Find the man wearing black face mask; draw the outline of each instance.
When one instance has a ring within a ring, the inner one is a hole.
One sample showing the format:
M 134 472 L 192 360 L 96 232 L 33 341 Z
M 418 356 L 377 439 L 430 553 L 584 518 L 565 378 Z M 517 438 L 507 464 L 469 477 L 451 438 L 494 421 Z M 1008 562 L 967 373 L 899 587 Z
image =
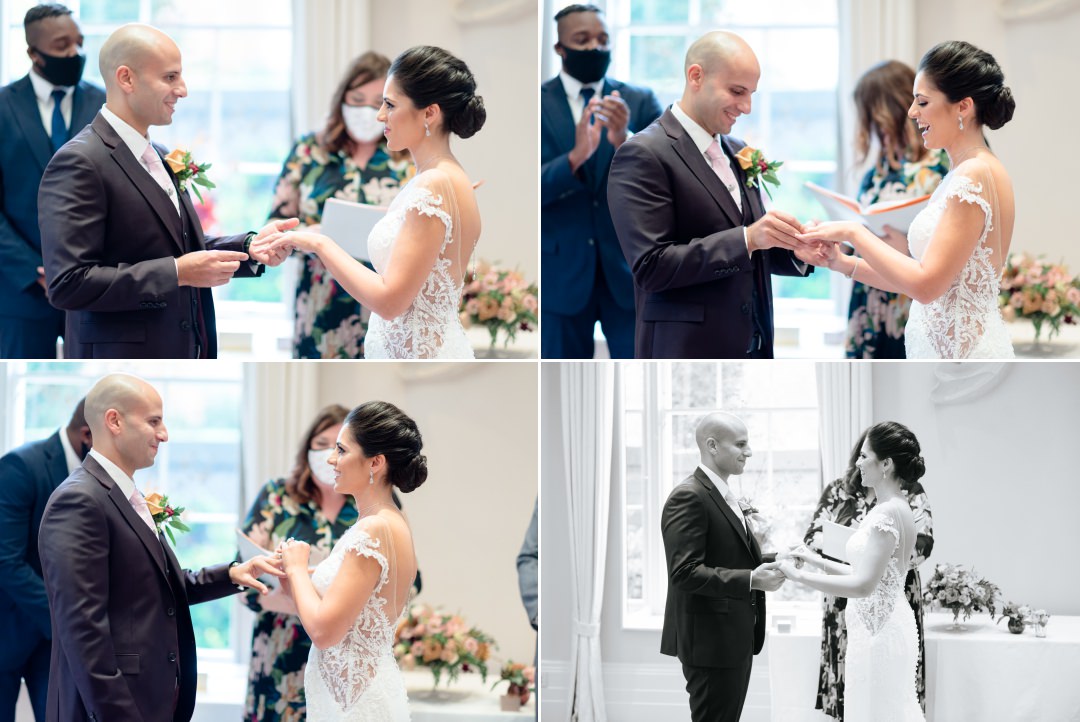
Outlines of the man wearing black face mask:
M 608 169 L 615 151 L 631 133 L 641 131 L 663 112 L 653 91 L 604 77 L 611 58 L 608 32 L 600 9 L 592 5 L 569 5 L 556 15 L 558 39 L 555 49 L 562 59 L 561 74 L 542 85 L 541 100 L 542 127 L 541 214 L 542 272 L 546 292 L 541 310 L 543 358 L 593 358 L 593 338 L 595 323 L 599 320 L 612 358 L 632 358 L 634 349 L 634 302 L 632 277 L 612 226 L 607 199 Z
M 54 152 L 91 121 L 105 101 L 104 90 L 81 80 L 85 58 L 82 50 L 83 36 L 69 9 L 59 4 L 39 4 L 25 14 L 24 27 L 32 68 L 28 75 L 0 90 L 0 358 L 56 358 L 56 339 L 64 333 L 64 312 L 51 306 L 46 296 L 38 219 L 37 193 L 42 174 Z
M 52 635 L 50 618 L 37 542 L 41 518 L 50 495 L 81 463 L 91 448 L 91 433 L 84 417 L 84 402 L 80 399 L 68 424 L 46 439 L 28 443 L 0 457 L 0 580 L 0 637 L 4 642 L 0 647 L 0 720 L 13 720 L 22 678 L 26 683 L 29 696 L 37 721 L 44 722 Z

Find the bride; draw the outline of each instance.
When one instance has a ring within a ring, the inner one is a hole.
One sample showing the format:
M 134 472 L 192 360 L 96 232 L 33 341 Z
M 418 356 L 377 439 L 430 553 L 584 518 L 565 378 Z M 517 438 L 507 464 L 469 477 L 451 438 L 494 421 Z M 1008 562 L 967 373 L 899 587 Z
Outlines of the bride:
M 259 244 L 273 251 L 300 249 L 316 254 L 343 288 L 372 312 L 365 343 L 366 358 L 473 358 L 473 351 L 458 317 L 467 265 L 480 235 L 481 221 L 472 183 L 450 150 L 450 132 L 467 139 L 483 127 L 486 112 L 472 73 L 464 62 L 438 47 L 418 46 L 405 51 L 394 60 L 389 70 L 378 120 L 386 124 L 384 132 L 389 150 L 410 152 L 417 172 L 392 201 L 384 218 L 370 231 L 367 248 L 375 272 L 361 264 L 329 238 L 317 233 L 300 231 L 269 236 Z
M 946 149 L 952 168 L 908 229 L 910 257 L 888 245 L 859 223 L 821 223 L 799 237 L 805 241 L 850 243 L 858 253 L 852 257 L 838 253 L 834 245 L 821 243 L 816 263 L 881 290 L 904 293 L 914 298 L 906 331 L 907 358 L 1012 358 L 1014 351 L 998 305 L 1001 272 L 1010 247 L 1015 211 L 1012 184 L 1000 160 L 989 150 L 983 128 L 998 129 L 1011 119 L 1016 103 L 993 56 L 963 41 L 949 41 L 935 46 L 921 59 L 914 85 L 914 100 L 908 115 L 917 123 L 927 149 Z
M 405 518 L 392 501 L 392 486 L 406 493 L 420 486 L 427 477 L 426 458 L 420 454 L 422 439 L 414 421 L 390 403 L 375 401 L 359 405 L 347 417 L 328 462 L 334 468 L 335 490 L 355 497 L 359 518 L 336 543 L 330 555 L 309 576 L 309 544 L 289 539 L 277 549 L 284 573 L 284 589 L 294 599 L 302 625 L 313 641 L 304 678 L 308 720 L 315 722 L 396 722 L 409 720 L 407 692 L 392 650 L 396 624 L 407 605 L 417 566 L 411 531 Z
M 913 612 L 904 594 L 904 582 L 914 554 L 916 534 L 912 512 L 901 491 L 902 483 L 916 481 L 926 472 L 918 441 L 909 429 L 896 422 L 882 422 L 868 429 L 857 463 L 863 484 L 874 489 L 879 503 L 868 512 L 858 530 L 848 539 L 846 550 L 851 565 L 826 560 L 803 546 L 788 553 L 779 566 L 786 578 L 834 596 L 850 598 L 846 614 L 848 633 L 844 714 L 846 722 L 922 722 L 924 717 L 917 698 L 915 685 L 918 656 L 918 635 Z M 796 566 L 795 559 L 826 572 L 814 574 Z

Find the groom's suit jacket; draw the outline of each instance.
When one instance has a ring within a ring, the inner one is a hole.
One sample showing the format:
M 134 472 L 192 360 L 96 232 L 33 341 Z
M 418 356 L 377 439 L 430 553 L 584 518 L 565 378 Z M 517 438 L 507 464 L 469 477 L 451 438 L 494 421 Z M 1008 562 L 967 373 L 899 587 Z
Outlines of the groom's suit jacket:
M 100 112 L 90 124 L 58 151 L 46 168 L 39 191 L 39 220 L 50 303 L 66 311 L 65 358 L 194 358 L 198 356 L 214 358 L 217 352 L 216 327 L 211 289 L 178 285 L 175 259 L 186 253 L 203 250 L 242 251 L 246 235 L 205 238 L 197 215 L 187 193 L 179 193 L 181 214 Z M 264 267 L 251 261 L 242 263 L 236 276 L 258 276 Z M 176 187 L 177 181 L 168 164 L 164 165 Z
M 190 720 L 196 702 L 196 647 L 189 605 L 220 598 L 239 591 L 229 580 L 227 563 L 192 572 L 181 569 L 164 537 L 153 533 L 99 462 L 91 456 L 53 493 L 42 517 L 39 546 L 54 632 L 46 719 L 50 722 L 118 721 L 179 722 Z
M 664 506 L 661 523 L 669 578 L 660 653 L 677 657 L 683 664 L 698 667 L 728 668 L 747 664 L 762 648 L 765 635 L 765 593 L 750 588 L 751 571 L 764 561 L 773 561 L 775 554 L 763 555 L 753 535 L 744 534 L 742 523 L 701 468 L 672 490 Z
M 746 189 L 744 171 L 732 162 L 742 197 L 742 213 L 689 134 L 668 108 L 658 120 L 623 144 L 616 153 L 610 171 L 608 194 L 612 220 L 635 281 L 636 322 L 635 355 L 639 358 L 747 358 L 753 350 L 758 356 L 773 357 L 773 331 L 771 275 L 805 276 L 812 271 L 789 251 L 775 248 L 748 254 L 743 229 L 765 214 L 759 190 Z M 739 140 L 724 136 L 722 143 L 730 158 L 745 145 Z M 760 348 L 750 349 L 756 330 L 760 338 Z

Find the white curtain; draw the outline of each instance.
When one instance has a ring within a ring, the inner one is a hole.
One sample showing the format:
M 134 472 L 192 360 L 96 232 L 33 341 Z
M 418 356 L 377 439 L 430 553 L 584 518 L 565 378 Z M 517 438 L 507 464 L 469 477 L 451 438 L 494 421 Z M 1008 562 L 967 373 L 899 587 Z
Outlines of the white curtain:
M 244 486 L 243 493 L 243 514 L 267 480 L 284 476 L 291 470 L 295 455 L 303 435 L 318 409 L 316 398 L 318 364 L 304 363 L 245 363 L 243 379 L 242 458 Z
M 819 414 L 819 427 L 823 481 L 825 485 L 845 473 L 851 451 L 860 434 L 872 424 L 872 379 L 871 364 L 866 362 L 843 362 L 839 363 L 819 363 L 816 368 Z
M 604 581 L 610 495 L 613 428 L 614 371 L 611 364 L 575 363 L 561 365 L 561 409 L 565 456 L 564 474 L 570 519 L 572 639 L 570 665 L 572 719 L 579 722 L 602 722 L 606 719 L 599 638 Z
M 294 26 L 293 61 L 293 111 L 294 135 L 299 135 L 322 127 L 325 122 L 332 94 L 350 62 L 371 48 L 371 0 L 293 0 Z
M 857 126 L 853 97 L 854 88 L 859 77 L 874 64 L 886 60 L 899 60 L 914 67 L 927 48 L 916 48 L 916 3 L 911 0 L 840 0 L 840 76 L 838 85 L 840 96 L 841 167 L 844 172 L 840 175 L 849 193 L 854 195 L 863 170 L 854 167 L 853 147 Z

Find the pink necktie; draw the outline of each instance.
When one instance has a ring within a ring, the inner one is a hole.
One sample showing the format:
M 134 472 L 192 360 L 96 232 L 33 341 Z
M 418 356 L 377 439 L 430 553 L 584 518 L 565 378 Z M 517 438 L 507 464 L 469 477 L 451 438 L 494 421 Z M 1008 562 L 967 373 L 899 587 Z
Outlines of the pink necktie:
M 741 194 L 738 188 L 738 182 L 725 153 L 717 140 L 714 139 L 710 146 L 706 150 L 704 154 L 708 157 L 713 170 L 727 189 L 740 211 L 742 210 L 741 203 Z
M 176 192 L 171 179 L 166 171 L 162 162 L 152 144 L 148 144 L 141 157 L 151 176 L 169 197 L 179 214 L 179 203 Z
M 156 526 L 151 515 L 144 497 L 137 488 L 129 498 L 131 505 L 156 536 L 157 533 Z

